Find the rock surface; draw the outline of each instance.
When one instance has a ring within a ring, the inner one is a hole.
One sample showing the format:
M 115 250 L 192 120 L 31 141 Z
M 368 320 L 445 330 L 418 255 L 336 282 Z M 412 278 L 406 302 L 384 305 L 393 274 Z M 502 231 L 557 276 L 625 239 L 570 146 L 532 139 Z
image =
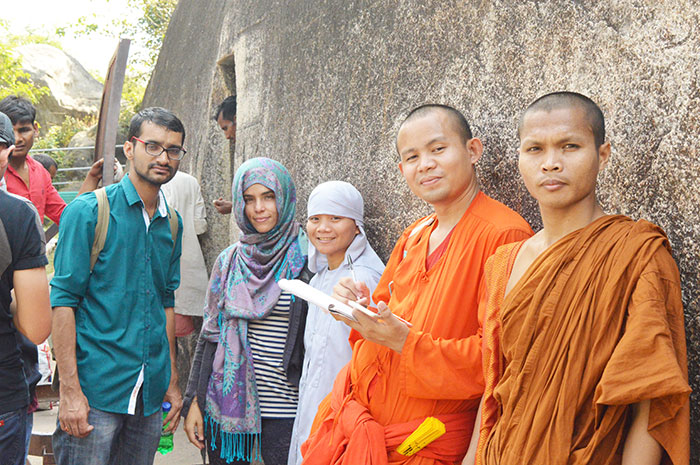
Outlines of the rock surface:
M 37 119 L 41 125 L 45 127 L 61 124 L 67 115 L 79 118 L 98 113 L 102 92 L 102 84 L 90 75 L 78 61 L 58 48 L 45 44 L 26 44 L 14 49 L 21 60 L 23 69 L 31 76 L 32 81 L 38 85 L 49 87 L 50 94 L 42 98 L 37 106 Z
M 463 111 L 486 146 L 485 155 L 477 166 L 486 192 L 517 210 L 537 229 L 541 226 L 539 212 L 520 181 L 516 161 L 516 124 L 522 109 L 536 97 L 556 89 L 584 92 L 600 104 L 607 118 L 608 136 L 613 145 L 612 161 L 600 179 L 600 196 L 606 210 L 656 222 L 668 233 L 682 276 L 692 397 L 691 463 L 700 463 L 700 232 L 700 161 L 697 138 L 700 128 L 700 28 L 700 3 L 696 0 L 613 0 L 609 2 L 540 0 L 476 2 L 443 1 L 327 0 L 323 2 L 252 0 L 181 0 L 174 15 L 145 102 L 172 108 L 184 118 L 189 134 L 187 168 L 202 180 L 210 200 L 229 190 L 232 171 L 245 159 L 265 155 L 282 161 L 294 175 L 300 201 L 299 218 L 303 218 L 307 194 L 320 182 L 338 178 L 354 183 L 365 197 L 369 237 L 385 259 L 403 227 L 429 210 L 409 192 L 398 171 L 393 139 L 402 117 L 414 106 L 428 102 L 450 103 Z M 238 94 L 238 138 L 233 156 L 211 117 L 212 109 L 229 93 Z M 213 236 L 208 244 L 208 261 L 234 237 L 234 227 L 228 241 Z M 215 236 L 224 233 L 224 226 L 215 228 Z

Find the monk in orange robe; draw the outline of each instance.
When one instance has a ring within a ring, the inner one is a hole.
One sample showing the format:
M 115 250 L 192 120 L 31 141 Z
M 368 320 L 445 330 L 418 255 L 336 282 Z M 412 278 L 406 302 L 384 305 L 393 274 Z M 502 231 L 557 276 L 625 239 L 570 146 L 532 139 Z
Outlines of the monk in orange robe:
M 482 143 L 473 136 L 462 114 L 448 106 L 428 105 L 414 110 L 403 123 L 397 136 L 397 148 L 401 159 L 399 167 L 413 193 L 430 204 L 436 212 L 412 224 L 399 239 L 373 296 L 379 307 L 376 319 L 355 311 L 356 322 L 343 320 L 354 329 L 350 338 L 354 343 L 352 360 L 338 376 L 331 394 L 319 408 L 316 418 L 316 430 L 301 448 L 305 465 L 330 464 L 455 464 L 461 461 L 466 451 L 483 388 L 481 346 L 477 308 L 484 263 L 499 245 L 521 240 L 533 234 L 529 225 L 515 212 L 480 192 L 473 166 L 482 154 Z M 447 433 L 410 458 L 397 453 L 396 448 L 430 415 L 446 424 Z M 369 293 L 365 285 L 345 279 L 335 287 L 335 298 L 369 301 Z M 397 316 L 409 321 L 412 326 L 404 324 Z
M 560 91 L 537 99 L 524 113 L 519 128 L 520 145 L 519 166 L 527 188 L 539 203 L 544 229 L 528 240 L 501 247 L 487 263 L 483 348 L 485 385 L 479 430 L 475 434 L 464 464 L 498 464 L 687 465 L 689 461 L 689 392 L 684 327 L 679 274 L 663 230 L 647 221 L 606 215 L 595 198 L 596 177 L 610 158 L 610 143 L 605 141 L 604 118 L 598 106 L 584 95 Z

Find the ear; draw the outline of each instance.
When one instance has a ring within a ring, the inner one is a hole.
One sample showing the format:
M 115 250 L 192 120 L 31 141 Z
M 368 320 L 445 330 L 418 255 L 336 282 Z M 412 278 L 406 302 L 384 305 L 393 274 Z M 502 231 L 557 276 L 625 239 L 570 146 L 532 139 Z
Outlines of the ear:
M 35 122 L 33 123 L 34 135 L 37 136 L 39 132 L 39 126 L 37 122 Z
M 134 146 L 132 142 L 130 141 L 125 141 L 123 145 L 123 151 L 125 155 L 125 157 L 129 160 L 133 160 L 134 156 L 133 152 Z
M 483 153 L 483 145 L 479 138 L 473 138 L 468 140 L 466 144 L 467 149 L 469 154 L 471 164 L 473 165 L 477 163 L 480 159 Z
M 598 150 L 599 168 L 599 172 L 603 170 L 607 166 L 611 153 L 611 146 L 610 142 L 606 142 L 600 146 Z

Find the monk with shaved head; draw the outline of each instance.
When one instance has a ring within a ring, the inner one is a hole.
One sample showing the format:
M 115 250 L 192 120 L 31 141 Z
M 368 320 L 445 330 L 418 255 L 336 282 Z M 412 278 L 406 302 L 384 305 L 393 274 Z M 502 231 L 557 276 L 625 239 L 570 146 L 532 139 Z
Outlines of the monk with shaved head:
M 485 389 L 481 411 L 464 464 L 500 464 L 687 465 L 689 461 L 689 392 L 683 314 L 679 276 L 665 233 L 653 223 L 605 213 L 596 198 L 596 178 L 610 158 L 610 143 L 606 141 L 603 113 L 590 98 L 571 92 L 557 92 L 540 97 L 525 110 L 519 125 L 519 168 L 527 188 L 539 205 L 544 228 L 529 239 L 499 248 L 486 264 L 485 277 L 488 294 L 480 310 L 484 310 L 483 339 Z

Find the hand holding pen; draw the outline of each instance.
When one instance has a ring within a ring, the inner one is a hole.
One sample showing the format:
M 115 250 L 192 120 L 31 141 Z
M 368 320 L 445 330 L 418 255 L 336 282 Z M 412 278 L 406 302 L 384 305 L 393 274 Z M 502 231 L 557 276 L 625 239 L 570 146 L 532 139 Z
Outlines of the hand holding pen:
M 348 299 L 348 305 L 360 311 L 366 311 L 366 307 L 363 304 L 366 299 L 368 308 L 370 302 L 369 298 L 363 297 L 355 300 Z M 349 254 L 345 256 L 353 281 L 357 284 L 359 282 L 356 276 L 353 265 L 352 259 Z M 406 320 L 394 314 L 393 316 L 410 327 L 412 327 L 412 324 Z M 377 314 L 376 309 L 373 309 Z

